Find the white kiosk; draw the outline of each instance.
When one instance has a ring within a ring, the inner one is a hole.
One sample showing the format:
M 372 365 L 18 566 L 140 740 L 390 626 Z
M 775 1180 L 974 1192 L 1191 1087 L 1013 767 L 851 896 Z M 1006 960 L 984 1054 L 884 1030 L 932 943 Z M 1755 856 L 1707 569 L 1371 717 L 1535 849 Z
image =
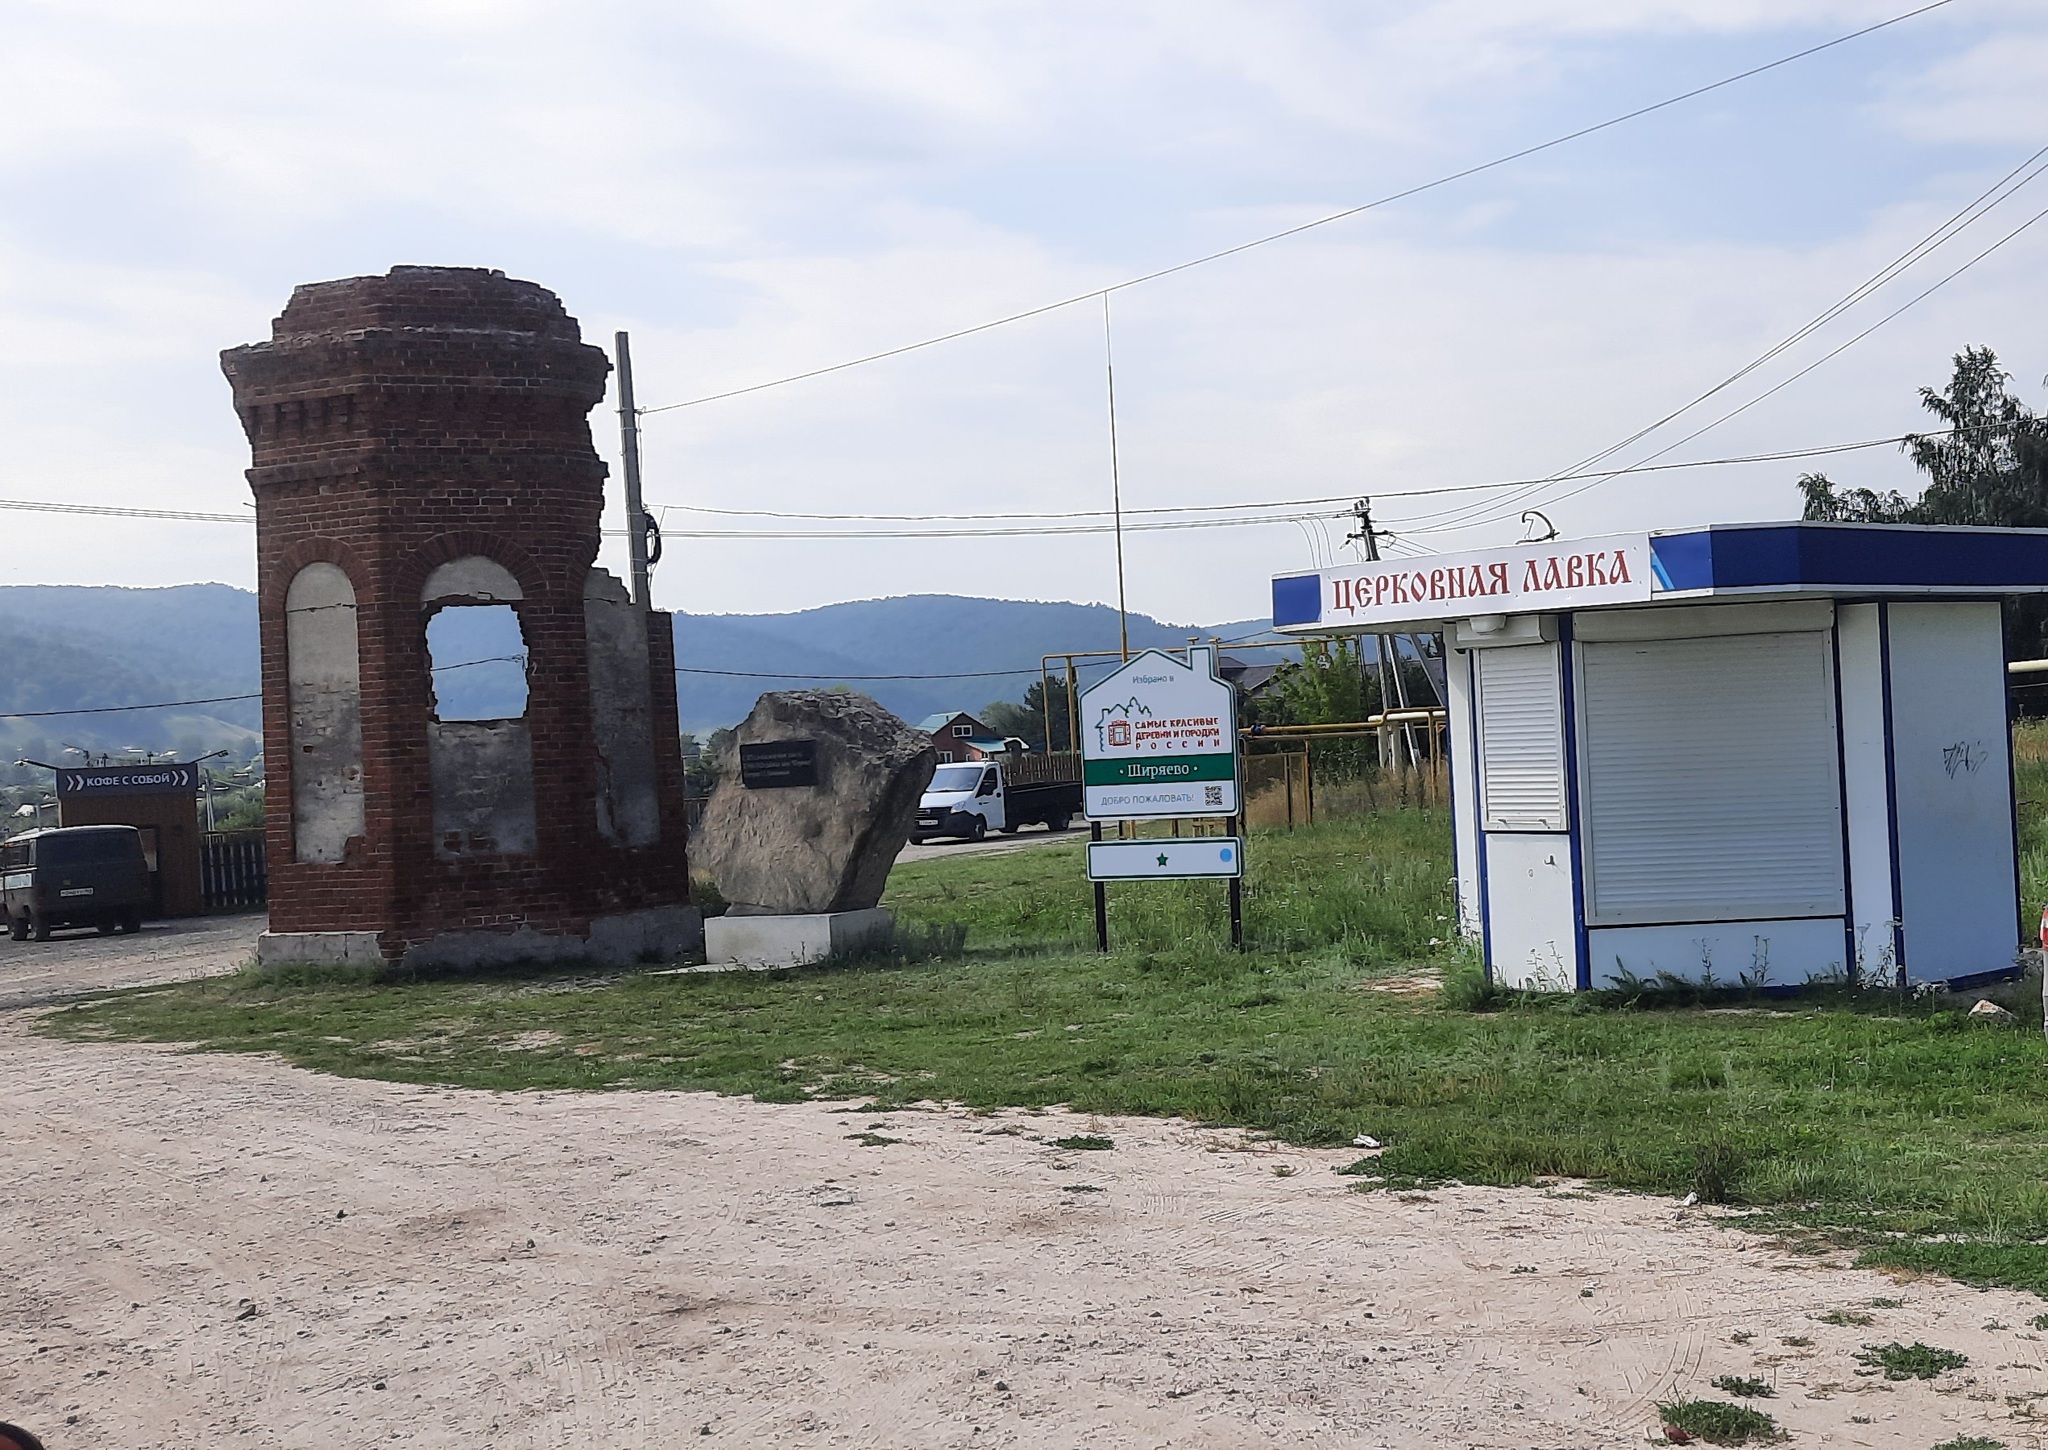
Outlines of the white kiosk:
M 2048 591 L 2048 531 L 1774 523 L 1548 542 L 1470 554 L 1372 563 L 1274 579 L 1274 626 L 1298 634 L 1440 631 L 1445 642 L 1459 927 L 1481 942 L 1489 973 L 1504 986 L 1567 990 L 1659 979 L 1782 987 L 1833 976 L 1963 985 L 2012 973 L 2021 937 L 2001 597 Z

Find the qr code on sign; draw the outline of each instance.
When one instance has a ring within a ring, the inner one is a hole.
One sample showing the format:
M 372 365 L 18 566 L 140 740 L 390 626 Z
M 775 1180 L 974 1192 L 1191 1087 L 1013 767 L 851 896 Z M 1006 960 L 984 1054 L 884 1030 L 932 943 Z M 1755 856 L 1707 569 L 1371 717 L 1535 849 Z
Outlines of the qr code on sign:
M 1204 786 L 1204 802 L 1206 806 L 1221 808 L 1223 804 L 1223 789 L 1221 785 L 1212 785 Z

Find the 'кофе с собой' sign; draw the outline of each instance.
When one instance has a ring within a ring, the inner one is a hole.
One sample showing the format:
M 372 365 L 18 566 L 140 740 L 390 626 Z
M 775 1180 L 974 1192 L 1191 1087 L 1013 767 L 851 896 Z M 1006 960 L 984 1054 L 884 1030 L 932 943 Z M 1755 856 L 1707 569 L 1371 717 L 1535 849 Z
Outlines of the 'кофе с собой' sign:
M 809 787 L 817 785 L 817 741 L 808 739 L 746 744 L 739 747 L 741 784 L 748 789 Z
M 61 768 L 56 770 L 56 791 L 59 796 L 100 796 L 188 791 L 197 791 L 200 770 L 192 763 L 167 763 L 150 765 Z

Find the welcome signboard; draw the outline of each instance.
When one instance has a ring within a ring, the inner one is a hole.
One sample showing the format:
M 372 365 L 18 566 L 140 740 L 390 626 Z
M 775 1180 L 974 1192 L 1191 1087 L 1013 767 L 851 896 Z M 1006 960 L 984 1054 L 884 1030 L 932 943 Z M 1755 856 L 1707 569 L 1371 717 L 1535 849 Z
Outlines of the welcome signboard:
M 1214 652 L 1194 648 L 1187 663 L 1155 649 L 1140 655 L 1082 693 L 1080 703 L 1085 814 L 1094 820 L 1233 816 L 1239 808 L 1236 701 L 1234 687 L 1214 675 Z
M 1420 624 L 1476 615 L 1542 612 L 1647 601 L 1654 587 L 1648 534 L 1629 534 L 1574 541 L 1556 541 L 1436 557 L 1381 561 L 1272 580 L 1275 629 L 1302 632 Z

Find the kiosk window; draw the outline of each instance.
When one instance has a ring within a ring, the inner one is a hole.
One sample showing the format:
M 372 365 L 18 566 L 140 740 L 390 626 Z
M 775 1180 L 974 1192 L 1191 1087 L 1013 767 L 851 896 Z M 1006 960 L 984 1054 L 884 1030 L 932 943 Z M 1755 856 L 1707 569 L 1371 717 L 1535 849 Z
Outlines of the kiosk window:
M 1558 832 L 1566 830 L 1561 691 L 1558 645 L 1549 643 L 1476 650 L 1480 708 L 1480 785 L 1484 829 L 1491 831 Z
M 1597 924 L 1678 923 L 1834 915 L 1843 911 L 1841 810 L 1831 657 L 1825 632 L 1799 632 L 1634 642 L 1583 642 L 1580 733 L 1586 827 L 1588 919 Z

